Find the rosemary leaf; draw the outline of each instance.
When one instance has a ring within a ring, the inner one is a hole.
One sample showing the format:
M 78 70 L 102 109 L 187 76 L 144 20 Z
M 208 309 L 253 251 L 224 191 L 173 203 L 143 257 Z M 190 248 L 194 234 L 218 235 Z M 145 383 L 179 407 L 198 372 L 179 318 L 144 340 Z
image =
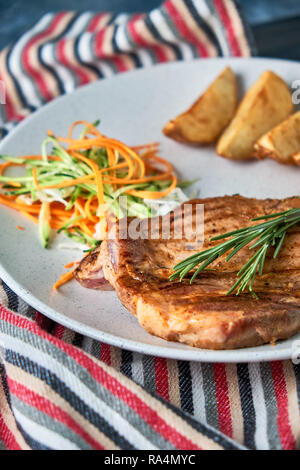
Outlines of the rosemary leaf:
M 170 275 L 170 281 L 179 278 L 181 282 L 187 274 L 193 273 L 190 282 L 191 284 L 202 271 L 207 271 L 207 267 L 217 259 L 227 253 L 226 262 L 233 258 L 240 250 L 248 245 L 249 250 L 257 250 L 237 273 L 238 279 L 226 294 L 229 295 L 236 291 L 236 295 L 243 293 L 247 287 L 253 297 L 257 299 L 258 297 L 253 290 L 254 282 L 257 274 L 262 276 L 264 267 L 266 256 L 270 248 L 274 247 L 273 259 L 276 259 L 284 243 L 287 231 L 300 223 L 300 208 L 296 208 L 274 214 L 265 215 L 252 219 L 252 221 L 266 221 L 261 223 L 233 231 L 211 238 L 211 241 L 220 241 L 220 243 L 208 249 L 193 255 L 180 262 L 173 268 L 174 272 Z

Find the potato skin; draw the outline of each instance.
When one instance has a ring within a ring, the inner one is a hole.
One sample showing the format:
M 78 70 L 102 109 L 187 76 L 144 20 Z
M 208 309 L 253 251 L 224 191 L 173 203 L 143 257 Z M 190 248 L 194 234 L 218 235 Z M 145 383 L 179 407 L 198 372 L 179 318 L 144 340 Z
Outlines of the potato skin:
M 193 145 L 201 145 L 210 144 L 216 141 L 220 134 L 229 123 L 233 116 L 237 106 L 237 83 L 235 75 L 229 67 L 226 67 L 194 104 L 187 110 L 168 122 L 163 129 L 163 133 L 167 136 L 177 141 Z
M 291 165 L 297 165 L 297 155 L 300 151 L 300 111 L 295 113 L 263 136 L 257 141 L 254 147 L 255 151 L 255 156 L 258 158 L 264 158 L 266 157 L 274 159 L 279 163 Z
M 217 153 L 221 156 L 231 159 L 243 160 L 251 158 L 255 156 L 254 144 L 258 139 L 285 119 L 293 112 L 293 103 L 289 89 L 285 82 L 277 75 L 273 72 L 269 71 L 265 71 L 246 93 L 233 119 L 230 124 L 221 136 L 217 145 Z

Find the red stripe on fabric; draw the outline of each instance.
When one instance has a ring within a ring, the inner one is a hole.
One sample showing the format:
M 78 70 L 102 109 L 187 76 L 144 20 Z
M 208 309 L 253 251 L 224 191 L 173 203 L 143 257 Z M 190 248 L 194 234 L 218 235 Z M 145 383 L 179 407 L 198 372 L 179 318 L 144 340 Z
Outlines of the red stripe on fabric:
M 0 306 L 0 313 L 4 321 L 6 321 L 20 328 L 23 328 L 39 336 L 59 348 L 66 353 L 89 372 L 95 380 L 125 403 L 132 409 L 158 433 L 171 442 L 177 449 L 184 450 L 201 450 L 201 448 L 195 444 L 161 418 L 153 409 L 144 402 L 133 392 L 127 388 L 81 351 L 73 346 L 54 337 L 42 330 L 36 325 L 23 317 L 19 317 L 13 313 Z
M 285 378 L 282 363 L 278 361 L 279 362 L 271 362 L 271 367 L 273 382 L 274 390 L 277 402 L 277 406 L 278 410 L 277 420 L 279 435 L 281 442 L 283 450 L 296 450 L 296 443 L 292 432 L 290 423 L 289 419 L 288 404 L 288 396 Z
M 110 345 L 103 343 L 101 343 L 100 360 L 104 362 L 105 364 L 110 365 L 111 365 L 111 349 Z
M 132 15 L 129 21 L 135 22 L 140 20 L 145 19 L 146 16 L 145 13 L 137 13 Z
M 156 54 L 158 62 L 166 62 L 168 61 L 168 57 L 165 52 L 162 46 L 157 45 L 152 43 L 148 41 L 137 31 L 135 22 L 132 18 L 131 22 L 130 20 L 127 25 L 129 33 L 131 36 L 133 40 L 138 46 L 146 48 L 149 48 Z
M 40 328 L 43 329 L 44 327 L 44 323 L 45 317 L 40 312 L 36 311 L 35 314 L 35 321 Z
M 113 62 L 116 67 L 118 72 L 124 72 L 128 70 L 128 66 L 127 65 L 120 55 L 114 54 L 112 51 L 112 54 L 106 54 L 103 50 L 103 45 L 104 37 L 107 31 L 106 28 L 102 30 L 101 30 L 95 34 L 94 44 L 95 46 L 95 52 L 97 56 L 101 59 L 108 59 L 112 62 Z
M 104 16 L 106 16 L 106 13 L 101 13 L 94 15 L 90 22 L 90 23 L 87 28 L 87 31 L 92 33 L 96 31 L 99 23 Z
M 7 426 L 6 425 L 0 413 L 0 435 L 1 439 L 5 445 L 8 450 L 23 450 L 17 442 L 14 436 Z
M 45 80 L 41 71 L 35 69 L 31 64 L 30 56 L 30 52 L 34 45 L 41 40 L 45 38 L 54 31 L 62 20 L 68 13 L 66 12 L 61 12 L 56 15 L 47 29 L 33 37 L 26 45 L 22 53 L 22 62 L 28 74 L 31 75 L 31 79 L 37 84 L 42 95 L 45 100 L 48 101 L 52 99 L 53 97 L 48 87 L 47 81 Z
M 236 39 L 234 28 L 229 14 L 226 7 L 226 3 L 222 0 L 214 0 L 214 3 L 220 17 L 226 29 L 228 41 L 230 46 L 231 51 L 233 56 L 242 56 L 241 51 L 237 38 Z
M 154 360 L 154 364 L 156 383 L 156 391 L 160 396 L 168 401 L 169 401 L 169 389 L 168 372 L 167 363 L 166 359 L 155 357 Z
M 54 329 L 53 335 L 59 339 L 62 339 L 65 331 L 65 327 L 59 324 L 56 324 L 56 325 Z
M 106 32 L 105 29 L 103 29 L 101 30 L 95 34 L 94 44 L 95 46 L 95 51 L 96 55 L 100 58 L 102 58 L 106 57 L 103 51 L 103 44 L 104 36 Z
M 201 43 L 201 41 L 194 35 L 192 31 L 185 22 L 182 16 L 172 1 L 173 0 L 167 0 L 164 4 L 165 9 L 166 9 L 173 21 L 175 25 L 181 34 L 186 39 L 197 48 L 198 52 L 201 57 L 209 57 L 208 51 L 205 45 Z
M 116 66 L 119 72 L 124 72 L 128 70 L 129 70 L 129 68 L 128 66 L 121 56 L 115 55 L 109 58 Z
M 25 403 L 39 410 L 65 425 L 81 437 L 90 445 L 95 449 L 100 450 L 104 450 L 104 447 L 85 431 L 69 414 L 47 399 L 12 379 L 8 377 L 8 383 L 10 391 L 13 394 Z
M 214 364 L 214 374 L 216 390 L 216 397 L 218 410 L 219 426 L 220 431 L 226 435 L 232 438 L 232 419 L 230 405 L 226 372 L 225 364 Z
M 73 71 L 76 75 L 78 79 L 78 86 L 80 86 L 88 83 L 91 81 L 89 76 L 79 65 L 77 66 L 72 63 L 71 62 L 68 57 L 65 50 L 66 42 L 67 44 L 68 39 L 64 38 L 58 42 L 56 50 L 57 50 L 57 56 L 59 61 L 64 65 Z

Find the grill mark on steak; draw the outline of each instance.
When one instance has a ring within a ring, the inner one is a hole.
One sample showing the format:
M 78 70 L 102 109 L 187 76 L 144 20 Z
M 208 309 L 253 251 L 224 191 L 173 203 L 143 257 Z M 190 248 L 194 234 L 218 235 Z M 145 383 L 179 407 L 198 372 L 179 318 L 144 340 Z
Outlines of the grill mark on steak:
M 249 258 L 249 250 L 246 246 L 226 264 L 222 258 L 215 261 L 210 267 L 213 271 L 202 272 L 191 286 L 187 278 L 182 283 L 176 282 L 171 283 L 168 279 L 175 264 L 200 250 L 196 239 L 194 249 L 188 250 L 191 240 L 176 240 L 172 238 L 175 223 L 181 223 L 180 216 L 184 209 L 184 204 L 171 215 L 172 227 L 170 239 L 146 240 L 118 239 L 119 222 L 114 225 L 116 237 L 103 242 L 97 254 L 97 266 L 102 266 L 105 276 L 114 288 L 120 300 L 130 312 L 136 315 L 141 325 L 150 333 L 168 340 L 183 342 L 193 346 L 212 349 L 228 349 L 255 346 L 280 339 L 288 338 L 300 330 L 300 228 L 294 229 L 287 234 L 284 245 L 277 259 L 273 259 L 271 249 L 266 258 L 263 276 L 256 276 L 253 288 L 259 296 L 259 300 L 255 300 L 248 294 L 227 296 L 226 293 L 236 280 L 237 273 Z M 193 206 L 190 223 L 193 224 L 197 204 L 205 204 L 205 240 L 202 249 L 206 249 L 220 242 L 211 242 L 210 237 L 254 224 L 250 219 L 263 215 L 300 207 L 300 198 L 290 198 L 283 200 L 264 200 L 250 199 L 238 196 L 223 197 L 189 201 Z M 164 218 L 158 218 L 160 232 Z

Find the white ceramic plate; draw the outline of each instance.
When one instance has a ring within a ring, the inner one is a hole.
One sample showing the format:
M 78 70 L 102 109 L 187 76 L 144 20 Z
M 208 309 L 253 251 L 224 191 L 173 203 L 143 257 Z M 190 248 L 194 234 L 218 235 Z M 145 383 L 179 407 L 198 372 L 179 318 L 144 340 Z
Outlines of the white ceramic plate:
M 88 85 L 69 95 L 59 98 L 32 115 L 18 126 L 0 145 L 0 153 L 16 155 L 37 153 L 48 128 L 61 135 L 65 134 L 70 124 L 77 119 L 84 119 L 91 122 L 100 117 L 102 131 L 106 134 L 120 139 L 131 145 L 155 141 L 161 141 L 161 154 L 172 162 L 181 177 L 187 179 L 201 178 L 197 184 L 201 197 L 218 196 L 237 193 L 252 197 L 285 197 L 299 194 L 300 169 L 281 166 L 270 160 L 239 163 L 235 163 L 217 156 L 213 147 L 193 148 L 176 143 L 164 137 L 161 132 L 163 125 L 193 102 L 225 65 L 230 65 L 239 78 L 241 93 L 251 85 L 266 68 L 277 72 L 290 84 L 299 77 L 299 64 L 280 60 L 256 59 L 207 59 L 185 63 L 179 62 L 132 72 Z M 88 290 L 73 281 L 60 289 L 60 293 L 54 293 L 51 287 L 63 270 L 63 266 L 74 259 L 74 252 L 57 250 L 56 244 L 48 250 L 43 250 L 40 246 L 36 227 L 20 215 L 0 205 L 0 277 L 20 296 L 28 303 L 54 320 L 81 333 L 110 344 L 134 351 L 166 357 L 186 360 L 220 362 L 245 362 L 286 359 L 291 357 L 296 337 L 273 346 L 268 345 L 254 348 L 226 351 L 212 351 L 193 348 L 177 343 L 166 342 L 150 335 L 140 327 L 137 321 L 120 303 L 115 293 Z M 26 230 L 22 232 L 16 229 L 16 225 L 23 225 Z

